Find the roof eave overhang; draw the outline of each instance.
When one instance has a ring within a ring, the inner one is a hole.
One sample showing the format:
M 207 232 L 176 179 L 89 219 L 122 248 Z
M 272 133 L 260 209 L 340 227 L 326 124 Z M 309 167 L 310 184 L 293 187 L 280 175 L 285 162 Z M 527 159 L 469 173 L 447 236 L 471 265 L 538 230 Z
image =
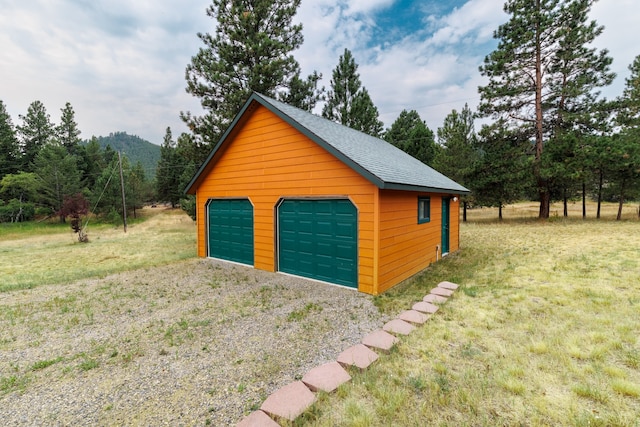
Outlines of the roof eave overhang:
M 455 189 L 434 187 L 424 186 L 420 186 L 398 183 L 386 183 L 382 186 L 379 186 L 379 188 L 389 190 L 394 190 L 411 191 L 433 193 L 437 193 L 452 194 L 461 195 L 470 194 L 470 191 L 466 189 Z

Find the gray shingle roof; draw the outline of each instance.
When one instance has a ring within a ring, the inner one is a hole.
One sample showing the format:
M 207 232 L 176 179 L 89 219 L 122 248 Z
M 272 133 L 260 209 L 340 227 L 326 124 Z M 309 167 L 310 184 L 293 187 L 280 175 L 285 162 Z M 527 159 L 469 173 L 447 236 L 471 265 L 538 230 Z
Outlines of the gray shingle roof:
M 383 140 L 366 134 L 257 93 L 253 93 L 230 127 L 231 130 L 252 102 L 258 102 L 334 155 L 381 189 L 392 189 L 460 194 L 469 193 L 467 189 L 389 143 Z M 220 145 L 219 143 L 187 188 L 188 193 L 206 165 Z M 220 139 L 222 143 L 230 130 Z

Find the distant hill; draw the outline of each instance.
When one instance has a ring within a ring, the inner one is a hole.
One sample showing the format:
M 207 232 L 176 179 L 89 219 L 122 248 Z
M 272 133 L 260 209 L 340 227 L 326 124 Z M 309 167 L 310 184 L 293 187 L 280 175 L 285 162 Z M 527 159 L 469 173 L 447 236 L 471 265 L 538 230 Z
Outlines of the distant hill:
M 119 151 L 128 158 L 133 167 L 139 160 L 142 165 L 147 179 L 152 180 L 155 178 L 156 167 L 160 157 L 160 146 L 154 144 L 135 135 L 130 135 L 124 132 L 109 133 L 109 136 L 103 136 L 97 137 L 98 142 L 103 149 L 109 146 L 115 151 Z

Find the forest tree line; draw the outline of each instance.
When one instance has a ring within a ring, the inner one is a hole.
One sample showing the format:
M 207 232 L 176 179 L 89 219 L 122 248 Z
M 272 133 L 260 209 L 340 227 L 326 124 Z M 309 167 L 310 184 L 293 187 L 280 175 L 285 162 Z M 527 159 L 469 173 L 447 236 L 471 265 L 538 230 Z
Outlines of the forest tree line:
M 154 182 L 147 179 L 142 168 L 123 161 L 127 195 L 131 208 L 150 200 L 169 202 L 195 215 L 193 197 L 182 192 L 253 90 L 311 112 L 321 105 L 321 116 L 387 141 L 470 189 L 472 194 L 462 197 L 463 206 L 499 206 L 522 199 L 540 201 L 540 218 L 548 218 L 551 201 L 568 202 L 574 200 L 618 201 L 621 213 L 623 202 L 640 199 L 640 55 L 633 60 L 623 93 L 611 101 L 601 97 L 600 90 L 611 84 L 616 75 L 609 70 L 612 61 L 606 49 L 597 50 L 592 43 L 605 29 L 587 17 L 595 0 L 508 0 L 503 7 L 510 19 L 494 32 L 498 47 L 487 56 L 479 71 L 489 82 L 478 90 L 482 101 L 475 112 L 466 105 L 460 111 L 453 109 L 434 133 L 415 110 L 404 110 L 387 129 L 380 120 L 378 109 L 360 79 L 357 62 L 348 48 L 342 51 L 327 87 L 319 86 L 323 76 L 315 71 L 305 77 L 292 53 L 303 44 L 302 25 L 292 22 L 301 0 L 265 0 L 259 1 L 213 0 L 206 13 L 217 22 L 215 34 L 198 34 L 204 45 L 192 58 L 186 69 L 186 91 L 199 99 L 204 113 L 180 112 L 180 116 L 191 131 L 175 138 L 167 127 Z M 81 146 L 72 108 L 68 103 L 61 111 L 60 123 L 54 126 L 40 101 L 33 102 L 15 129 L 0 100 L 0 221 L 29 219 L 38 213 L 57 215 L 63 220 L 65 197 L 82 193 L 94 213 L 117 218 L 122 208 L 117 187 L 104 185 L 113 178 L 118 153 L 97 148 L 93 141 Z M 479 118 L 485 123 L 478 132 L 473 124 Z
M 103 147 L 103 137 L 93 137 L 87 141 L 80 139 L 81 132 L 76 121 L 74 108 L 68 103 L 62 108 L 59 124 L 53 123 L 43 103 L 37 100 L 30 104 L 26 114 L 18 116 L 21 123 L 15 127 L 2 100 L 0 100 L 0 222 L 21 222 L 37 218 L 58 217 L 62 223 L 69 217 L 84 215 L 90 211 L 110 222 L 120 223 L 122 216 L 122 194 L 119 170 L 122 165 L 126 205 L 134 217 L 138 208 L 158 198 L 155 181 L 150 179 L 149 164 L 144 165 L 139 161 L 132 165 L 125 153 L 118 153 L 108 145 Z M 135 140 L 139 138 L 118 132 L 108 137 L 115 140 Z
M 612 61 L 607 50 L 595 48 L 593 43 L 605 29 L 588 17 L 595 0 L 508 0 L 503 9 L 510 19 L 493 33 L 498 47 L 487 56 L 479 71 L 489 82 L 478 89 L 481 100 L 477 112 L 466 106 L 460 111 L 452 110 L 436 133 L 429 129 L 416 110 L 403 110 L 387 130 L 379 119 L 379 112 L 368 91 L 361 83 L 357 64 L 351 52 L 345 49 L 332 73 L 328 89 L 319 86 L 323 76 L 315 71 L 304 78 L 292 53 L 303 44 L 302 26 L 292 22 L 301 1 L 267 0 L 255 2 L 232 0 L 213 0 L 206 14 L 217 21 L 215 34 L 198 34 L 204 45 L 186 68 L 187 92 L 200 99 L 204 114 L 198 116 L 182 111 L 181 116 L 190 129 L 195 164 L 200 164 L 253 90 L 309 111 L 321 102 L 323 117 L 388 141 L 470 189 L 472 194 L 463 197 L 464 206 L 502 206 L 518 200 L 535 200 L 540 202 L 539 218 L 548 218 L 551 201 L 564 201 L 566 215 L 568 201 L 581 199 L 586 217 L 586 199 L 598 200 L 598 218 L 600 201 L 619 201 L 618 219 L 624 202 L 640 199 L 640 55 L 629 66 L 630 73 L 622 93 L 612 101 L 602 98 L 599 91 L 613 82 L 615 75 L 610 69 Z M 482 119 L 483 126 L 477 133 L 474 126 L 475 119 Z

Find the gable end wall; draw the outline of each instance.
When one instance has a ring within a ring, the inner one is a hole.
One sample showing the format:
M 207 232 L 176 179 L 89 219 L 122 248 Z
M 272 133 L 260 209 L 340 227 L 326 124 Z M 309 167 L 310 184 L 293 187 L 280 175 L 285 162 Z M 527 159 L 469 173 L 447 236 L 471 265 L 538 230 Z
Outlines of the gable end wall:
M 206 256 L 206 231 L 205 204 L 209 198 L 249 198 L 254 207 L 254 252 L 255 268 L 276 272 L 275 208 L 280 198 L 322 197 L 349 198 L 358 210 L 358 289 L 363 292 L 374 293 L 374 196 L 378 188 L 263 106 L 259 106 L 256 110 L 247 113 L 248 117 L 231 136 L 232 140 L 225 142 L 225 149 L 215 158 L 213 168 L 197 187 L 196 194 L 197 199 L 198 255 L 202 257 Z

